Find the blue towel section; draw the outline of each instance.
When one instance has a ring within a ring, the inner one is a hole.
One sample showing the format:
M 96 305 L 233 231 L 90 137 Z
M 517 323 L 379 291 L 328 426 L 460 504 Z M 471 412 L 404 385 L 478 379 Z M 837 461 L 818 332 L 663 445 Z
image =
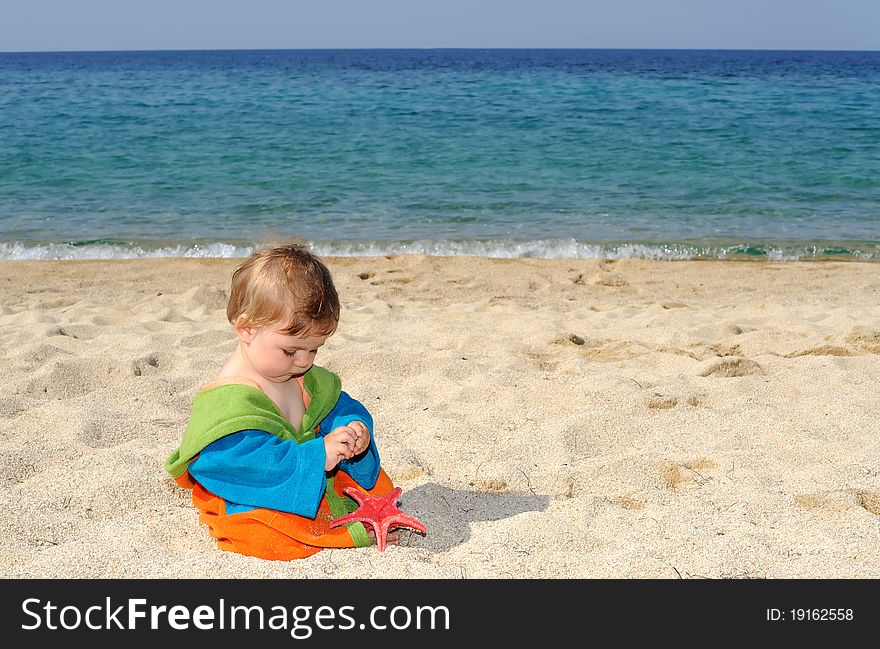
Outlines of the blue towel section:
M 262 507 L 311 517 L 315 515 L 326 484 L 324 469 L 325 454 L 322 440 L 317 439 L 303 444 L 283 440 L 267 432 L 259 430 L 246 430 L 228 435 L 208 445 L 189 466 L 191 476 L 208 490 L 227 500 L 227 513 L 246 511 L 254 507 Z
M 361 403 L 342 392 L 335 407 L 320 424 L 319 436 L 315 440 L 301 444 L 283 440 L 263 430 L 244 430 L 226 436 L 205 447 L 188 468 L 192 477 L 207 489 L 225 500 L 227 514 L 245 512 L 257 507 L 293 513 L 311 518 L 315 516 L 326 485 L 326 475 L 324 471 L 325 454 L 323 444 L 323 436 L 338 427 L 359 420 L 367 425 L 372 437 L 373 419 Z M 375 442 L 372 438 L 370 446 L 358 457 L 340 462 L 339 468 L 347 473 L 359 484 L 368 489 L 374 486 L 378 477 L 380 462 Z

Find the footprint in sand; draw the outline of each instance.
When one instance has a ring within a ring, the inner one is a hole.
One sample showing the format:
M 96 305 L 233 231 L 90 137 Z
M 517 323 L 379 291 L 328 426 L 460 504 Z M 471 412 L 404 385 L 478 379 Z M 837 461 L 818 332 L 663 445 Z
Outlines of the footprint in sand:
M 690 395 L 685 398 L 664 394 L 660 392 L 655 392 L 644 400 L 647 406 L 650 410 L 665 410 L 675 408 L 678 404 L 683 403 L 688 406 L 695 407 L 702 405 L 702 395 Z
M 554 371 L 558 364 L 550 354 L 531 352 L 526 352 L 525 356 L 530 359 L 535 366 L 542 371 Z
M 193 322 L 192 319 L 184 315 L 174 308 L 172 308 L 156 318 L 156 321 L 170 323 Z
M 792 358 L 812 355 L 823 356 L 852 356 L 857 355 L 847 348 L 833 345 L 818 345 L 820 346 L 813 347 L 800 351 L 787 354 L 784 355 L 785 358 Z
M 851 330 L 844 339 L 844 342 L 862 351 L 875 354 L 880 354 L 880 330 L 872 329 L 862 326 L 857 326 Z
M 647 400 L 647 408 L 654 410 L 664 410 L 674 408 L 677 404 L 679 400 L 675 397 L 656 394 Z
M 713 376 L 718 377 L 738 377 L 761 374 L 763 372 L 762 368 L 757 362 L 741 357 L 726 357 L 711 363 L 703 370 L 698 374 L 703 377 Z
M 77 304 L 78 300 L 60 297 L 53 299 L 40 301 L 34 305 L 34 308 L 44 310 L 48 310 L 70 306 Z
M 400 285 L 410 284 L 412 280 L 410 278 L 402 277 L 393 277 L 388 279 L 377 279 L 370 282 L 370 285 L 375 286 Z M 393 271 L 387 271 L 390 272 L 395 272 Z
M 394 472 L 395 481 L 406 482 L 411 481 L 424 476 L 431 476 L 431 470 L 421 465 L 413 464 L 406 464 L 400 469 Z
M 69 324 L 71 325 L 67 325 L 59 326 L 48 332 L 47 336 L 63 336 L 81 340 L 91 340 L 102 334 L 102 326 Z
M 628 282 L 619 277 L 615 276 L 610 276 L 608 277 L 601 277 L 594 282 L 594 284 L 602 286 L 611 287 L 625 287 L 629 286 Z
M 86 419 L 83 423 L 83 428 L 77 435 L 87 447 L 94 448 L 110 448 L 137 438 L 142 432 L 141 427 L 138 423 L 120 416 L 113 419 Z
M 502 479 L 491 479 L 487 480 L 479 480 L 468 484 L 474 487 L 478 490 L 487 493 L 501 493 L 510 491 L 510 487 L 506 481 Z
M 371 285 L 377 286 L 390 284 L 403 285 L 411 283 L 413 279 L 405 277 L 377 278 L 375 272 L 362 272 L 357 275 L 361 280 L 366 280 L 376 278 L 374 281 L 370 282 Z M 394 268 L 385 271 L 386 275 L 404 272 L 404 269 Z
M 136 360 L 132 362 L 132 376 L 141 376 L 146 372 L 151 371 L 150 368 L 158 368 L 161 363 L 157 354 L 151 354 Z
M 863 489 L 854 489 L 856 488 L 847 490 L 851 493 L 858 499 L 859 505 L 872 514 L 880 516 L 880 493 L 875 492 Z
M 188 348 L 198 348 L 211 347 L 229 342 L 234 339 L 234 335 L 226 329 L 221 330 L 215 329 L 188 336 L 180 339 L 180 346 Z
M 872 514 L 880 516 L 880 494 L 869 490 L 854 488 L 849 489 L 835 490 L 810 494 L 803 494 L 794 496 L 794 505 L 801 509 L 810 510 L 818 509 L 837 512 L 851 510 L 858 506 Z
M 55 399 L 65 399 L 79 397 L 89 394 L 95 389 L 95 379 L 100 373 L 91 361 L 59 361 L 40 368 L 33 374 L 34 378 L 29 381 L 26 389 L 28 393 L 44 398 Z
M 701 457 L 682 463 L 668 461 L 662 462 L 659 468 L 661 480 L 666 488 L 675 491 L 690 484 L 696 484 L 700 485 L 712 479 L 702 472 L 715 467 L 715 462 L 708 458 Z
M 570 344 L 573 344 L 577 346 L 581 346 L 585 344 L 586 340 L 579 335 L 571 333 L 566 336 L 549 341 L 549 344 L 554 345 L 561 345 L 566 346 Z
M 740 357 L 744 356 L 744 355 L 739 344 L 730 345 L 723 343 L 715 343 L 708 348 L 718 356 L 725 357 L 733 356 Z
M 225 289 L 206 286 L 199 286 L 181 294 L 178 303 L 186 311 L 191 311 L 199 309 L 204 309 L 209 311 L 213 311 L 226 308 L 228 300 L 228 293 Z
M 624 509 L 637 511 L 644 509 L 645 501 L 626 495 L 622 495 L 618 496 L 615 496 L 608 499 L 611 503 L 616 505 Z
M 46 463 L 40 459 L 39 454 L 34 451 L 29 451 L 17 451 L 10 453 L 5 452 L 0 454 L 0 472 L 2 472 L 3 480 L 12 483 L 19 484 L 24 482 L 39 472 L 38 467 Z
M 50 344 L 39 344 L 17 357 L 15 359 L 22 361 L 24 366 L 29 369 L 36 370 L 48 366 L 49 362 L 60 357 L 71 357 L 73 353 Z
M 431 476 L 433 472 L 429 465 L 411 448 L 399 442 L 388 440 L 385 449 L 388 460 L 394 465 L 394 473 L 395 479 L 404 482 L 415 480 L 424 476 Z
M 76 339 L 78 336 L 68 331 L 64 328 L 60 327 L 54 327 L 45 334 L 50 337 L 57 336 L 61 336 L 68 337 Z
M 585 273 L 579 273 L 569 280 L 575 285 L 584 286 L 590 283 L 601 286 L 614 287 L 625 287 L 630 285 L 618 275 L 612 274 L 607 265 L 603 264 L 600 268 L 600 273 L 589 281 Z
M 10 398 L 0 397 L 0 418 L 9 419 L 16 417 L 27 411 L 27 405 L 22 402 L 16 397 Z

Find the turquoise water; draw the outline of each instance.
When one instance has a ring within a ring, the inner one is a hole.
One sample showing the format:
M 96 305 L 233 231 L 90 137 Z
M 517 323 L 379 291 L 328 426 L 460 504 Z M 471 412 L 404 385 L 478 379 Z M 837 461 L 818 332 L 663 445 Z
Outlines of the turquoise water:
M 0 54 L 0 258 L 75 258 L 153 256 L 239 256 L 268 239 L 303 236 L 322 254 L 477 254 L 489 256 L 808 259 L 823 258 L 880 260 L 880 52 L 793 52 L 562 50 L 319 50 L 307 51 L 142 52 Z

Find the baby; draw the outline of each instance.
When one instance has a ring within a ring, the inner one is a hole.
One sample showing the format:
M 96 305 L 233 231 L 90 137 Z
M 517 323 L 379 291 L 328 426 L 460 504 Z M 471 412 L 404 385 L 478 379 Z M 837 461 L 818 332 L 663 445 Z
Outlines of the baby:
M 372 544 L 373 537 L 360 522 L 331 529 L 329 522 L 356 509 L 356 503 L 342 493 L 348 485 L 375 496 L 387 495 L 394 487 L 382 469 L 373 436 L 373 420 L 366 408 L 342 390 L 338 376 L 313 364 L 318 351 L 337 327 L 341 306 L 327 267 L 302 245 L 288 244 L 255 251 L 233 274 L 227 316 L 237 335 L 238 345 L 213 382 L 202 387 L 194 399 L 192 413 L 180 445 L 167 460 L 164 467 L 180 486 L 192 490 L 192 499 L 221 549 L 264 558 L 284 560 L 309 556 L 326 547 L 352 547 Z

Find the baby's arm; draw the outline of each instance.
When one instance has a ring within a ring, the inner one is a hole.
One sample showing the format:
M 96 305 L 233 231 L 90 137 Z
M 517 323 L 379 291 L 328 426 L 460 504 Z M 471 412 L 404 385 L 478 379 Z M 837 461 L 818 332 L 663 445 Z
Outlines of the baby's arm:
M 379 475 L 380 459 L 373 435 L 373 418 L 362 403 L 354 399 L 343 391 L 333 409 L 320 423 L 321 431 L 329 431 L 334 432 L 341 427 L 348 427 L 356 434 L 360 432 L 360 440 L 353 458 L 340 461 L 339 467 L 348 474 L 359 484 L 368 489 L 374 486 Z M 319 435 L 325 434 L 319 431 Z
M 325 463 L 331 454 L 325 450 L 325 440 L 318 439 L 300 444 L 283 440 L 267 432 L 259 430 L 245 430 L 225 436 L 204 448 L 196 459 L 189 466 L 190 475 L 209 491 L 231 502 L 288 512 L 312 518 L 316 513 L 326 486 Z

